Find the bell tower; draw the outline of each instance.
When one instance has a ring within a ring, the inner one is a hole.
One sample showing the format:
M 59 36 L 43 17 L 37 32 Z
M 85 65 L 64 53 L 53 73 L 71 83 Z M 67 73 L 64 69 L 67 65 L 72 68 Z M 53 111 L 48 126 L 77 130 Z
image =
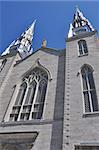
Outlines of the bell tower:
M 65 80 L 65 90 L 64 111 L 64 115 L 63 136 L 63 150 L 73 150 L 71 149 L 77 150 L 81 149 L 82 150 L 90 149 L 94 150 L 96 148 L 95 145 L 98 141 L 99 136 L 98 132 L 99 114 L 99 67 L 98 63 L 99 59 L 99 48 L 97 44 L 99 40 L 98 39 L 96 35 L 96 31 L 92 26 L 88 19 L 86 19 L 81 11 L 77 8 L 76 7 L 76 11 L 74 14 L 73 20 L 71 24 L 70 25 L 68 36 L 66 40 L 66 49 Z M 98 150 L 99 148 L 99 144 L 97 148 Z M 90 124 L 92 121 L 92 125 Z

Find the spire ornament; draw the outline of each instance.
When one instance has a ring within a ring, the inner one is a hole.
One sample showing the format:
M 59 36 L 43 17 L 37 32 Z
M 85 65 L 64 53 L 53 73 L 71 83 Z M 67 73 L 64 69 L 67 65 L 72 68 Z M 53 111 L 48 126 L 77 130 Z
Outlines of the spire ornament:
M 19 53 L 22 59 L 26 57 L 32 53 L 32 41 L 34 37 L 34 31 L 36 20 L 34 20 L 34 21 L 31 25 L 31 26 L 27 28 L 25 32 L 22 33 L 20 37 L 13 41 L 7 49 L 1 54 L 2 56 L 10 53 L 11 47 L 15 47 L 14 46 L 18 49 L 17 50 Z
M 69 38 L 83 32 L 90 32 L 95 30 L 92 26 L 88 19 L 85 18 L 83 14 L 79 9 L 77 5 L 76 7 L 76 11 L 73 18 L 73 21 L 70 25 L 69 33 L 68 34 L 68 38 Z

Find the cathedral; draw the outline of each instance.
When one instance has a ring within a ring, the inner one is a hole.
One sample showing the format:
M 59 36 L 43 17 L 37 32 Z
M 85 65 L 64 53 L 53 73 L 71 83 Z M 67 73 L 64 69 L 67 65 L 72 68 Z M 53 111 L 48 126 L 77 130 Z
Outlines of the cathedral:
M 41 46 L 37 51 L 33 51 L 32 47 L 32 43 L 33 39 L 36 20 L 33 21 L 32 25 L 27 28 L 17 39 L 12 42 L 9 46 L 0 56 L 0 150 L 99 150 L 99 40 L 97 36 L 97 31 L 93 27 L 89 21 L 77 7 L 66 39 L 66 48 L 61 50 L 57 50 L 47 47 L 47 43 L 44 39 Z

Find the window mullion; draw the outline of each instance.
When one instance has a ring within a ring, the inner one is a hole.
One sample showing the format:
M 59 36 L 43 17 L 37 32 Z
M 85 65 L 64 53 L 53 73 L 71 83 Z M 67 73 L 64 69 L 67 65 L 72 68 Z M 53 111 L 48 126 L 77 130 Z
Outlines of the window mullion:
M 29 87 L 29 84 L 27 84 L 27 88 L 25 94 L 24 99 L 23 99 L 21 107 L 18 118 L 18 121 L 20 121 L 21 114 L 23 109 L 23 104 L 24 106 L 27 95 Z
M 84 92 L 83 79 L 81 74 L 81 85 L 82 91 L 83 95 L 82 93 L 83 100 L 83 104 L 84 108 L 83 106 L 84 110 L 83 110 L 85 114 L 85 104 L 84 95 L 83 91 Z
M 90 90 L 90 88 L 88 76 L 88 71 L 86 74 L 86 78 L 88 87 L 88 91 L 89 99 L 90 104 L 91 112 L 93 112 L 92 100 Z
M 39 82 L 37 82 L 36 89 L 33 102 L 30 114 L 29 119 L 30 120 L 32 120 L 32 113 L 34 109 L 34 105 L 36 101 L 38 90 L 39 86 Z
M 85 54 L 83 45 L 83 41 L 81 44 L 83 55 Z

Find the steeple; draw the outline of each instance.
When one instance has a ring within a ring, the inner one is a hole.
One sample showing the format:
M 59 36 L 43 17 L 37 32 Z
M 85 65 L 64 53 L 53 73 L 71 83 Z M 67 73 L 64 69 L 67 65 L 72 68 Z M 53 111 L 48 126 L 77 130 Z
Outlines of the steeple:
M 32 53 L 32 42 L 34 33 L 34 29 L 36 21 L 36 19 L 29 28 L 27 28 L 25 32 L 21 34 L 22 35 L 10 44 L 10 46 L 0 55 L 5 55 L 11 52 L 11 51 L 16 49 L 20 54 L 20 55 L 22 58 L 22 59 L 26 57 Z
M 80 8 L 76 7 L 76 11 L 73 18 L 73 21 L 70 25 L 69 33 L 68 34 L 68 38 L 72 37 L 79 34 L 83 32 L 90 32 L 95 30 L 92 26 L 88 19 L 85 18 L 83 14 L 79 9 Z

